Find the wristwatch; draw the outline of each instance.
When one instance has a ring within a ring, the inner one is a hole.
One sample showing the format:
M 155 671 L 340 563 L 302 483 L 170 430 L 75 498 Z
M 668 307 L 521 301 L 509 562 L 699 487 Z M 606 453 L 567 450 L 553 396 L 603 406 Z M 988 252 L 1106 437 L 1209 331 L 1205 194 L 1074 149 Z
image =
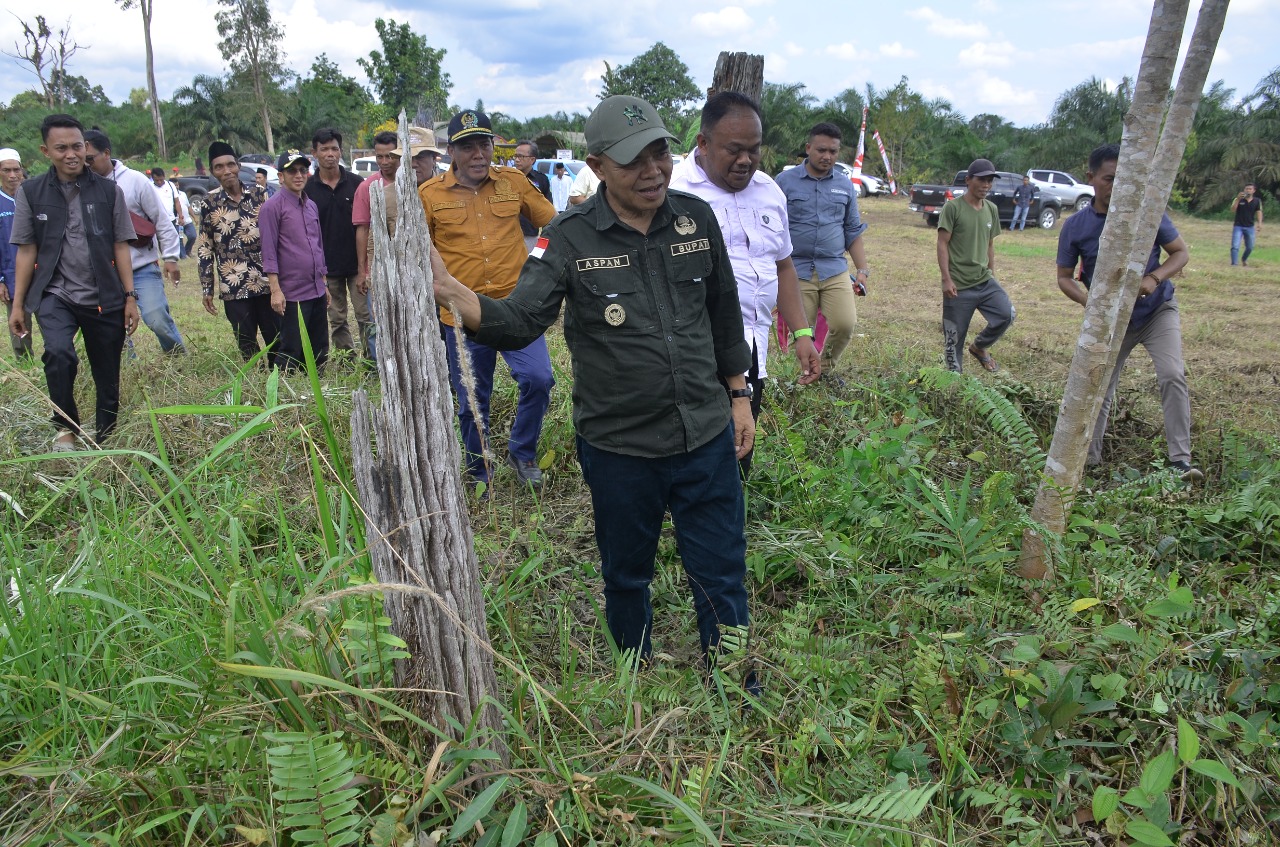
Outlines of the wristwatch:
M 136 300 L 138 299 L 138 292 L 135 290 L 129 290 L 123 293 L 126 298 L 132 298 Z
M 750 399 L 754 396 L 753 388 L 747 387 L 748 388 L 730 389 L 728 393 L 731 399 L 745 398 Z

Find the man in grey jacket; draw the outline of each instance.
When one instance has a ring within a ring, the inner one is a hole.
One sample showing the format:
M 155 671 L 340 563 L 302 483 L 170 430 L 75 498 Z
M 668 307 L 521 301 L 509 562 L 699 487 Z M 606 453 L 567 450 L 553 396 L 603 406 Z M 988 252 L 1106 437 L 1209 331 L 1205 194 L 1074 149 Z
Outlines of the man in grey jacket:
M 177 262 L 180 252 L 179 236 L 172 224 L 172 215 L 163 207 L 152 181 L 142 173 L 130 169 L 111 157 L 111 142 L 104 132 L 95 127 L 84 132 L 85 162 L 95 174 L 114 181 L 121 188 L 130 213 L 146 219 L 154 225 L 155 233 L 150 239 L 138 238 L 129 244 L 137 302 L 143 321 L 155 334 L 164 353 L 186 353 L 183 340 L 170 311 L 158 262 L 163 256 L 165 277 L 177 284 L 181 280 Z

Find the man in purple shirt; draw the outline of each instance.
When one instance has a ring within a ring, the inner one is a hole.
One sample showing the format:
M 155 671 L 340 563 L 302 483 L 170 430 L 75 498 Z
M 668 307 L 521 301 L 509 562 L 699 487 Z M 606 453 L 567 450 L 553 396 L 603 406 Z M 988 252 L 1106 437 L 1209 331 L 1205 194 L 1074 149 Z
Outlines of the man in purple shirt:
M 318 210 L 316 203 L 304 194 L 310 167 L 310 161 L 299 151 L 292 150 L 280 155 L 277 165 L 283 190 L 265 202 L 259 213 L 259 226 L 262 238 L 263 271 L 268 275 L 271 308 L 284 319 L 278 342 L 277 359 L 287 371 L 301 366 L 304 359 L 302 337 L 303 330 L 309 338 L 317 365 L 322 367 L 327 358 L 329 343 L 327 310 L 329 297 L 326 281 L 327 269 L 324 256 Z

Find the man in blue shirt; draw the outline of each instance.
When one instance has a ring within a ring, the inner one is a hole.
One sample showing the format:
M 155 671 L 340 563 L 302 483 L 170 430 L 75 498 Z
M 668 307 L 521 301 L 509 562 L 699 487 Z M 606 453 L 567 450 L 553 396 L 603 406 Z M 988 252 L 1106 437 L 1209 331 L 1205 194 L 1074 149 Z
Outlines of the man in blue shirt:
M 11 312 L 16 278 L 16 264 L 17 246 L 10 243 L 18 189 L 23 179 L 23 171 L 19 152 L 12 148 L 0 149 L 0 299 L 5 303 L 7 312 Z M 19 359 L 30 360 L 33 356 L 32 340 L 30 335 L 23 337 L 10 334 L 12 348 Z
M 1162 218 L 1128 327 L 1123 338 L 1113 374 L 1096 423 L 1086 463 L 1092 467 L 1101 463 L 1102 443 L 1119 376 L 1130 353 L 1140 343 L 1151 356 L 1161 394 L 1169 464 L 1188 482 L 1203 480 L 1203 473 L 1191 463 L 1190 408 L 1182 351 L 1179 310 L 1170 278 L 1187 264 L 1190 253 L 1166 213 Z M 1106 221 L 1119 155 L 1119 144 L 1102 145 L 1091 152 L 1087 181 L 1096 190 L 1092 205 L 1067 218 L 1060 234 L 1057 261 L 1057 285 L 1066 296 L 1084 307 L 1099 252 L 1099 239 Z M 1162 248 L 1167 258 L 1160 262 Z
M 825 316 L 829 333 L 821 350 L 821 372 L 829 373 L 852 340 L 857 318 L 855 292 L 865 293 L 870 274 L 862 238 L 867 226 L 859 217 L 855 186 L 834 168 L 841 145 L 841 131 L 831 123 L 820 123 L 811 128 L 803 164 L 780 173 L 775 182 L 786 196 L 792 247 L 792 261 L 799 279 L 808 327 L 814 327 L 819 310 Z M 856 279 L 850 280 L 846 251 L 853 260 Z

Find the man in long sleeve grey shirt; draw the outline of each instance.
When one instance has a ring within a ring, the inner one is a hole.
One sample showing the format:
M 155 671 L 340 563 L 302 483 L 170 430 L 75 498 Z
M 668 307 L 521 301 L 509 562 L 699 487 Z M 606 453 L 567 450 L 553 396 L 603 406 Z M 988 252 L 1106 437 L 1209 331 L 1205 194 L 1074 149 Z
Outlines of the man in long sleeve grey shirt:
M 792 247 L 792 261 L 798 274 L 808 325 L 814 325 L 819 311 L 825 316 L 829 331 L 821 352 L 821 371 L 828 375 L 852 339 L 857 319 L 855 293 L 865 294 L 869 274 L 862 237 L 868 226 L 860 220 L 855 186 L 834 168 L 839 153 L 841 131 L 831 123 L 819 123 L 810 130 L 805 162 L 780 174 L 775 180 L 786 196 Z M 853 259 L 857 279 L 851 279 L 845 252 Z
M 130 169 L 111 157 L 111 141 L 101 130 L 95 128 L 84 131 L 85 163 L 94 173 L 113 181 L 120 187 L 131 213 L 147 219 L 155 226 L 156 233 L 144 243 L 135 238 L 129 248 L 138 307 L 143 321 L 156 336 L 163 352 L 186 353 L 181 335 L 172 316 L 164 288 L 165 276 L 176 284 L 180 281 L 180 272 L 177 264 L 180 253 L 180 239 L 173 225 L 171 210 L 165 209 L 151 179 L 141 173 Z M 162 256 L 164 263 L 164 278 L 158 264 Z

